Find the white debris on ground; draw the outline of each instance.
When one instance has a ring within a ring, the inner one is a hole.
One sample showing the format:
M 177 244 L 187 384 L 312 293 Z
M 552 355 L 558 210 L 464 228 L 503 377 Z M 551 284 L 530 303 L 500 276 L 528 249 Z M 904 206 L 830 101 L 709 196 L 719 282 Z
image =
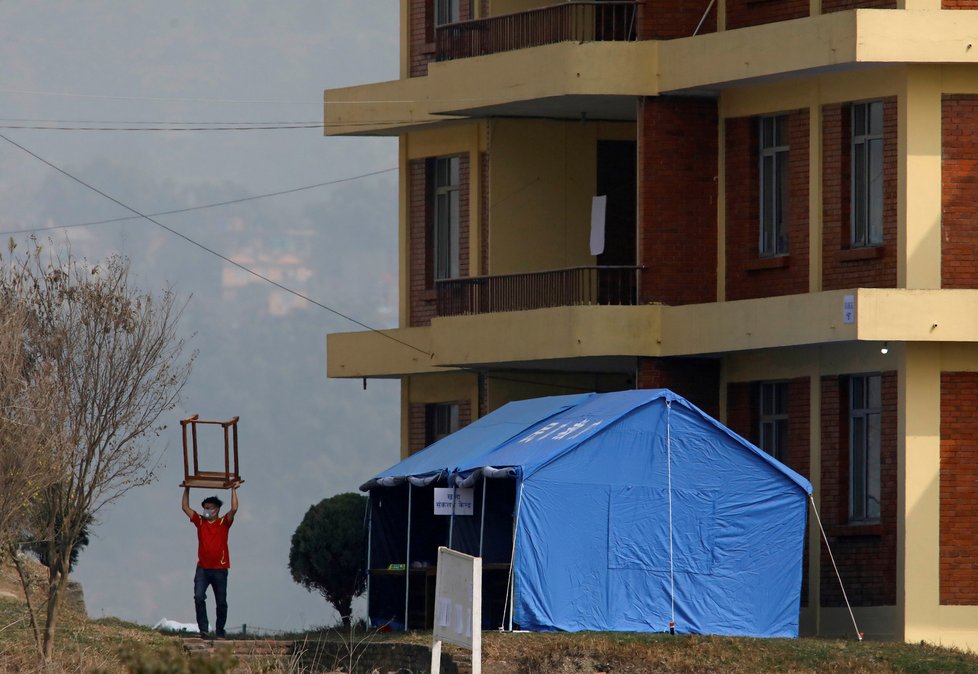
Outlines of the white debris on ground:
M 153 625 L 153 629 L 172 632 L 190 632 L 195 633 L 199 631 L 196 624 L 177 622 L 179 621 L 170 620 L 164 617 L 160 621 Z

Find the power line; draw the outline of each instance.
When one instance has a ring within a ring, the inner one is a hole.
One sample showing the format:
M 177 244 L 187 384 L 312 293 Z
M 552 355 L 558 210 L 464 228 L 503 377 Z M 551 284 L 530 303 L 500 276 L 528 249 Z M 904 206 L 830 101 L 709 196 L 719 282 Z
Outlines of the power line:
M 434 354 L 426 351 L 377 329 L 267 277 L 203 244 L 143 213 L 61 168 L 4 135 L 0 133 L 0 138 L 65 176 L 81 185 L 178 237 L 240 269 L 245 272 L 270 284 L 370 331 L 378 334 L 413 350 L 433 358 Z
M 175 214 L 241 203 L 254 200 L 293 193 L 352 181 L 373 176 L 396 171 L 396 167 L 384 169 L 330 181 L 273 192 L 266 193 L 220 202 L 153 213 L 148 214 L 152 217 Z M 141 219 L 141 216 L 126 216 L 103 220 L 55 226 L 41 227 L 7 231 L 0 231 L 0 235 L 12 235 L 73 228 Z
M 62 126 L 15 124 L 0 124 L 0 128 L 8 129 L 69 131 L 135 131 L 174 132 L 199 131 L 242 131 L 322 128 L 321 122 L 311 124 L 283 125 L 231 126 L 172 127 L 106 127 L 84 126 Z
M 69 92 L 57 92 L 0 88 L 0 93 L 61 97 L 98 99 L 107 100 L 145 101 L 164 102 L 203 102 L 224 103 L 257 104 L 306 105 L 322 105 L 322 101 L 292 100 L 244 99 L 210 98 L 202 97 L 146 97 L 88 94 Z
M 241 121 L 158 121 L 136 120 L 77 120 L 30 118 L 0 118 L 0 122 L 11 122 L 45 124 L 106 124 L 129 125 L 205 125 L 291 125 L 304 124 L 320 124 L 320 120 L 305 120 L 301 121 L 283 120 Z

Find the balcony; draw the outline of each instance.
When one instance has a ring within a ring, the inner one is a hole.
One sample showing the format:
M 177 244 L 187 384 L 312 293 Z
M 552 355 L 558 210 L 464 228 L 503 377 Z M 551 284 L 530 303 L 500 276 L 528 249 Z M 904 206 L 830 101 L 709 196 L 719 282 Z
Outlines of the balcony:
M 631 306 L 638 304 L 637 290 L 643 268 L 634 266 L 584 266 L 564 269 L 527 273 L 436 280 L 436 309 L 438 317 L 442 317 L 588 305 Z
M 446 61 L 535 47 L 569 41 L 576 42 L 634 41 L 636 37 L 635 23 L 637 2 L 620 0 L 604 1 L 573 1 L 516 13 L 444 25 L 436 28 L 436 60 Z

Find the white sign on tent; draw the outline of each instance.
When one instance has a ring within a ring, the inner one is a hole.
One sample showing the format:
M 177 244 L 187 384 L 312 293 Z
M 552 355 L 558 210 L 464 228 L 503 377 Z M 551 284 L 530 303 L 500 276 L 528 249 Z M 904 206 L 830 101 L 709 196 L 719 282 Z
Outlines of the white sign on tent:
M 435 487 L 434 492 L 434 515 L 457 516 L 468 516 L 474 514 L 474 488 L 439 488 Z
M 472 650 L 472 674 L 481 674 L 481 649 L 482 559 L 464 554 L 442 546 L 438 550 L 435 597 L 435 611 L 432 641 L 431 674 L 440 674 L 441 648 L 444 641 Z

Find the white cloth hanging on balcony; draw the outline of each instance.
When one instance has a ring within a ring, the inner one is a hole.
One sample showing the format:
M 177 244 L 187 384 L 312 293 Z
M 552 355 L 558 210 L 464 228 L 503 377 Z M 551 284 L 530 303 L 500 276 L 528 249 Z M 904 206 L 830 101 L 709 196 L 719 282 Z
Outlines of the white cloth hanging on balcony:
M 590 242 L 590 254 L 597 256 L 604 252 L 605 244 L 605 217 L 607 201 L 607 195 L 594 196 L 592 200 L 591 217 Z

